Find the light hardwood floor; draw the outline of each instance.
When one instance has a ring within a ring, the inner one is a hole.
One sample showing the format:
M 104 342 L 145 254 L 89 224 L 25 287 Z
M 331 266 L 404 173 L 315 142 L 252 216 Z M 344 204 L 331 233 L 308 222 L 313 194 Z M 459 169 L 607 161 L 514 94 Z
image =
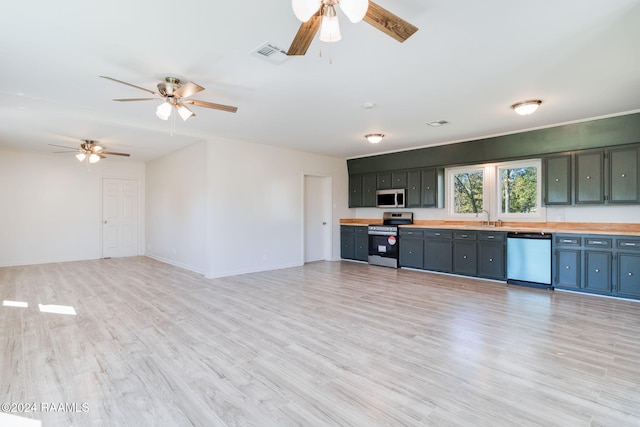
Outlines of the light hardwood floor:
M 640 426 L 640 302 L 511 286 L 496 282 L 345 262 L 317 262 L 294 268 L 212 280 L 144 257 L 127 258 L 0 268 L 0 300 L 28 302 L 28 307 L 0 306 L 0 402 L 75 403 L 79 411 L 15 414 L 42 420 L 45 426 L 433 426 Z M 77 316 L 40 312 L 37 304 L 73 305 Z

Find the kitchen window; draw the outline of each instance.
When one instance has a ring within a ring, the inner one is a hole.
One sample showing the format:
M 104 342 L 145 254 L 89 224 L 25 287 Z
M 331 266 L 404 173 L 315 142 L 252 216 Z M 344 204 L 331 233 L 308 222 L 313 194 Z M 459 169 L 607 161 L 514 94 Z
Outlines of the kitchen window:
M 448 215 L 451 219 L 466 220 L 477 218 L 494 221 L 500 219 L 505 220 L 544 221 L 544 210 L 541 206 L 541 161 L 536 159 L 521 161 L 507 162 L 495 164 L 474 165 L 446 169 L 446 205 L 448 209 Z

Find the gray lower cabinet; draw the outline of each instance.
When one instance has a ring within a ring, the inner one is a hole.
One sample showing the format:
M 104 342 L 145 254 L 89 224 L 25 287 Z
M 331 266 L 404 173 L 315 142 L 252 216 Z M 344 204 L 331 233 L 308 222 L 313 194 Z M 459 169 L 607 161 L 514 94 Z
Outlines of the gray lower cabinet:
M 424 231 L 424 268 L 429 270 L 449 273 L 453 271 L 453 232 L 450 230 L 430 229 Z
M 640 298 L 640 237 L 601 235 L 556 234 L 554 238 L 553 263 L 553 273 L 554 287 L 561 289 L 576 290 L 607 295 L 635 298 Z
M 618 296 L 640 298 L 640 238 L 634 237 L 620 237 L 616 239 L 615 253 L 615 283 Z
M 477 253 L 476 232 L 460 232 L 456 231 L 452 234 L 454 235 L 453 254 L 453 272 L 458 274 L 471 275 L 477 275 Z
M 419 229 L 401 229 L 399 233 L 400 237 L 399 242 L 399 263 L 401 267 L 415 268 L 420 269 L 424 269 L 424 237 L 423 230 Z
M 340 233 L 341 247 L 341 258 L 346 259 L 350 259 L 362 261 L 368 261 L 368 236 L 367 232 L 368 230 L 366 226 L 348 226 L 342 225 Z
M 478 246 L 478 276 L 483 277 L 502 280 L 506 278 L 506 232 L 477 232 Z

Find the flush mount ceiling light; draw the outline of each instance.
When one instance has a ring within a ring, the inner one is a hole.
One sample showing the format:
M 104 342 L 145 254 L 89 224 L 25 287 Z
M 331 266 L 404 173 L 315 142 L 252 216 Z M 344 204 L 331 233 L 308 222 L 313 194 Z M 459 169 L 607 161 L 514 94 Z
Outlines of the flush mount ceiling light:
M 435 121 L 427 123 L 430 126 L 434 127 L 438 127 L 449 123 L 448 121 L 444 120 L 437 120 L 439 121 Z
M 375 144 L 381 142 L 384 136 L 384 134 L 379 133 L 375 133 L 373 134 L 369 134 L 365 135 L 365 138 L 371 143 Z
M 530 100 L 528 101 L 520 102 L 512 105 L 511 107 L 517 114 L 522 115 L 527 115 L 531 114 L 536 111 L 543 101 L 539 100 Z

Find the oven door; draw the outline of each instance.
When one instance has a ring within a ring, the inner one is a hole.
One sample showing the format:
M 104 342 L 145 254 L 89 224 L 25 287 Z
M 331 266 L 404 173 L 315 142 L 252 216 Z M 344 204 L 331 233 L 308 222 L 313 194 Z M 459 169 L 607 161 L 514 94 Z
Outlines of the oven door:
M 378 234 L 369 234 L 369 255 L 368 260 L 370 264 L 392 267 L 397 269 L 398 263 L 398 257 L 399 253 L 398 248 L 398 238 L 395 232 L 394 234 L 386 234 L 382 235 Z

